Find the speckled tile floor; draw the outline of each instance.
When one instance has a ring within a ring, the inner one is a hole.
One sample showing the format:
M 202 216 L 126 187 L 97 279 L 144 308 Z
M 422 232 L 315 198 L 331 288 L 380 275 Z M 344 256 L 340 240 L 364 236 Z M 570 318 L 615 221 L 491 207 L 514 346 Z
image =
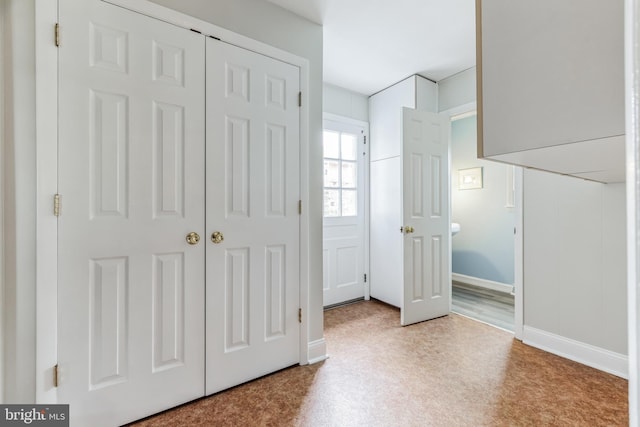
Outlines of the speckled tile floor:
M 330 358 L 324 362 L 310 366 L 294 367 L 140 421 L 137 426 L 449 426 L 627 426 L 627 381 L 522 344 L 509 333 L 454 314 L 408 327 L 399 327 L 399 310 L 376 301 L 369 301 L 325 311 L 325 332 Z

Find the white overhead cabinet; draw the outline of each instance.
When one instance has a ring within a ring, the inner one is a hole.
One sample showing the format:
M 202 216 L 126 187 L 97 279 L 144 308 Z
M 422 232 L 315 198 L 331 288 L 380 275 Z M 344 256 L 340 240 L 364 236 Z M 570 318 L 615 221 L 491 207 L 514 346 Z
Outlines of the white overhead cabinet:
M 370 97 L 371 158 L 370 163 L 370 270 L 371 274 L 370 293 L 372 297 L 401 308 L 401 323 L 405 325 L 449 314 L 450 304 L 449 160 L 448 140 L 449 136 L 448 121 L 437 114 L 437 84 L 418 76 L 413 76 Z
M 624 182 L 624 30 L 623 0 L 545 0 L 533 2 L 520 0 L 477 0 L 478 137 L 478 156 L 486 158 L 602 182 Z

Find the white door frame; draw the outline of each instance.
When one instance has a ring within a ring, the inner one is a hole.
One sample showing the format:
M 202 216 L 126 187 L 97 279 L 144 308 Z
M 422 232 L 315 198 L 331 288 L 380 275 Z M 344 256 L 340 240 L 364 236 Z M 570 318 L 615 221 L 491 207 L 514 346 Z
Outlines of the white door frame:
M 514 259 L 514 287 L 515 291 L 514 314 L 514 332 L 515 338 L 522 340 L 524 320 L 524 289 L 523 272 L 524 257 L 523 246 L 524 242 L 523 227 L 523 169 L 519 167 L 515 167 L 515 203 L 516 225 Z M 460 118 L 467 116 L 475 115 L 477 110 L 477 106 L 476 102 L 471 102 L 440 113 L 448 114 L 451 120 Z
M 625 0 L 625 86 L 626 158 L 627 240 L 627 276 L 628 324 L 629 398 L 629 426 L 636 427 L 640 425 L 640 351 L 640 298 L 639 294 L 640 280 L 640 131 L 640 32 L 638 25 L 640 18 L 640 0 Z
M 366 154 L 363 163 L 364 170 L 363 183 L 364 200 L 363 204 L 364 214 L 364 222 L 363 226 L 364 240 L 364 250 L 363 254 L 364 258 L 364 268 L 363 272 L 367 276 L 367 280 L 364 284 L 364 300 L 370 300 L 370 296 L 369 265 L 370 261 L 369 256 L 369 218 L 370 198 L 369 151 L 369 122 L 359 120 L 331 113 L 323 112 L 323 121 L 328 120 L 361 127 L 364 131 L 365 141 L 365 150 Z
M 54 367 L 57 362 L 57 276 L 57 221 L 52 209 L 54 196 L 57 192 L 57 161 L 50 161 L 57 158 L 58 51 L 54 43 L 54 25 L 58 20 L 58 2 L 49 0 L 33 0 L 35 4 L 35 56 L 36 60 L 35 89 L 36 107 L 35 116 L 36 140 L 35 155 L 37 160 L 35 209 L 36 213 L 36 241 L 34 257 L 36 262 L 35 305 L 36 318 L 35 331 L 36 336 L 35 397 L 37 403 L 56 403 L 58 398 L 53 382 Z M 307 59 L 298 56 L 215 25 L 144 0 L 101 0 L 184 28 L 197 30 L 206 35 L 212 35 L 226 42 L 300 67 L 300 90 L 305 94 L 309 94 L 309 77 L 310 65 Z M 303 209 L 300 220 L 300 306 L 303 314 L 300 341 L 300 364 L 309 364 L 309 339 L 310 285 L 309 268 L 310 234 L 309 211 Z M 301 199 L 304 206 L 309 206 L 309 97 L 304 95 L 300 113 L 300 123 Z M 61 43 L 64 43 L 64 28 L 60 28 Z

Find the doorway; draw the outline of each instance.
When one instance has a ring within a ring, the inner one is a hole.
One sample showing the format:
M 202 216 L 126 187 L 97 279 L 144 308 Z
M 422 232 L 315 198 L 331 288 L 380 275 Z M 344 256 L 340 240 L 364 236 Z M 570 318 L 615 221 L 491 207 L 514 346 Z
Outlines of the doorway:
M 452 117 L 451 127 L 452 179 L 451 195 L 452 205 L 452 222 L 458 225 L 459 229 L 452 238 L 452 311 L 515 333 L 516 329 L 516 297 L 522 297 L 518 279 L 522 263 L 521 254 L 517 249 L 521 241 L 521 168 L 477 158 L 477 122 L 475 110 Z
M 368 123 L 325 113 L 323 123 L 323 304 L 325 308 L 363 299 L 368 298 L 367 279 L 368 244 L 367 240 L 368 166 L 367 151 Z

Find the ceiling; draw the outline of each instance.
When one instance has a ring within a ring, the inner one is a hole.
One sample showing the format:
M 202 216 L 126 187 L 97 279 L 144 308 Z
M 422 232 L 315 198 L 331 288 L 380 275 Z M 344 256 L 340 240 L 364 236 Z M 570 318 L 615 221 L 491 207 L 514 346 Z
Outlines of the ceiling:
M 268 0 L 324 27 L 324 81 L 366 95 L 371 95 L 413 74 L 419 74 L 434 81 L 438 81 L 475 65 L 475 0 Z

